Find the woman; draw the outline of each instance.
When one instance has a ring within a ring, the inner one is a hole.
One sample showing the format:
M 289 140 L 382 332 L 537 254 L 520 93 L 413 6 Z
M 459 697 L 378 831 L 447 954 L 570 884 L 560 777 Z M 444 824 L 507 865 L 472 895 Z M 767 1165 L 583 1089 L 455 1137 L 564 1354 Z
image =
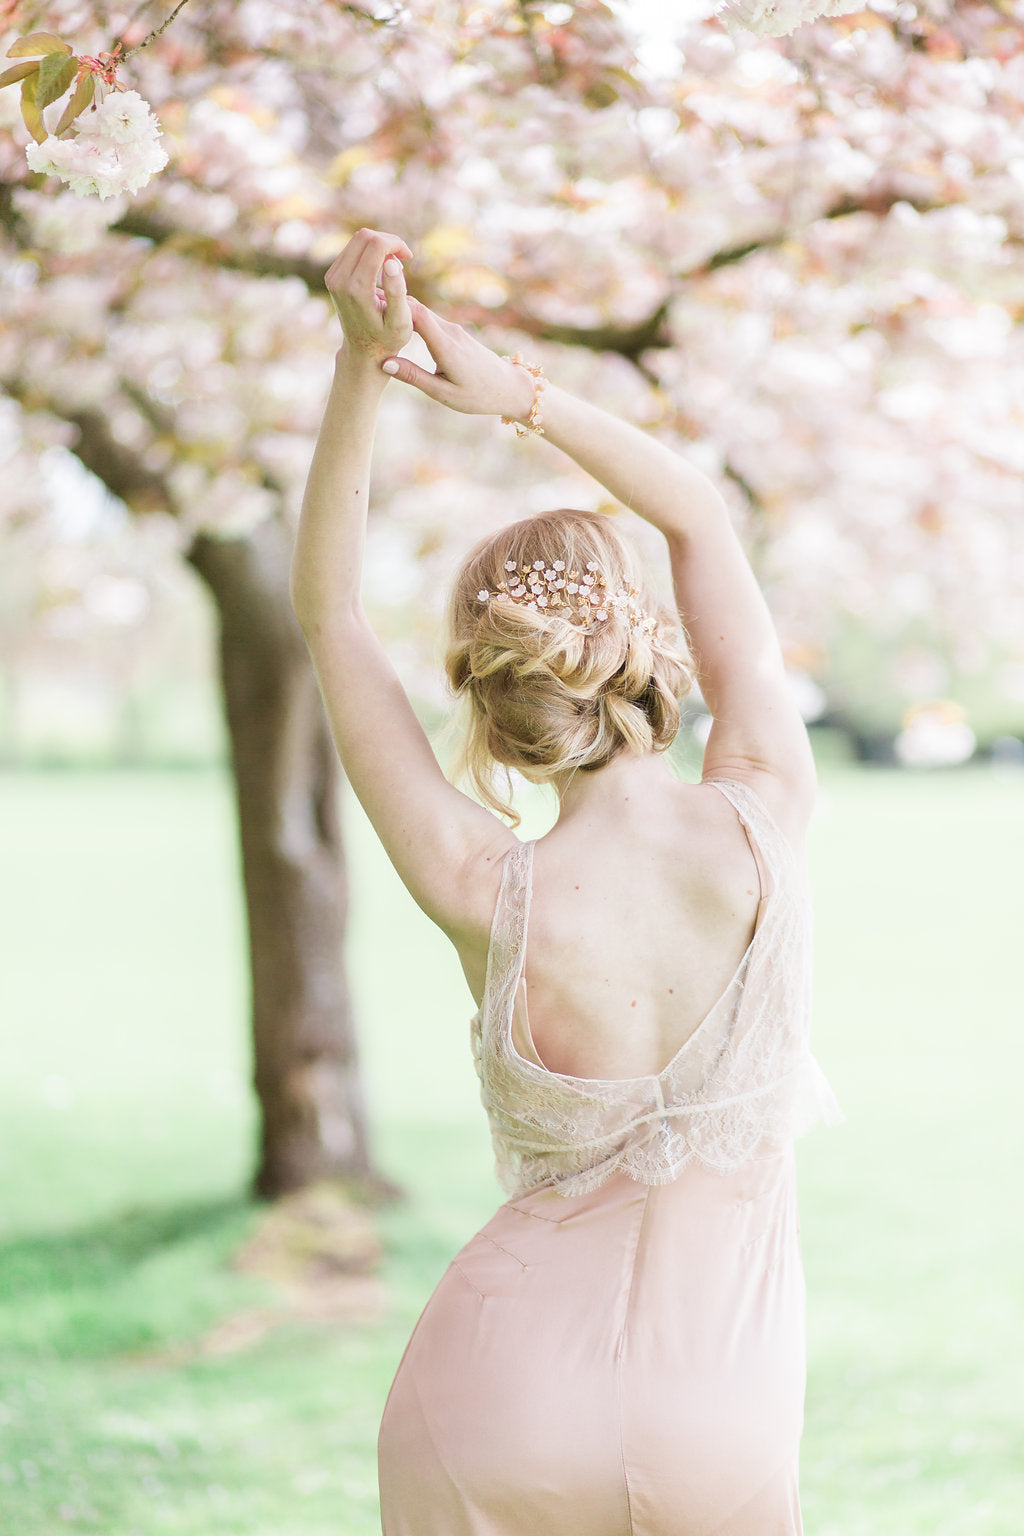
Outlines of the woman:
M 391 1389 L 378 1447 L 385 1536 L 790 1536 L 801 1529 L 796 1481 L 804 1382 L 802 1287 L 791 1140 L 832 1103 L 807 1047 L 809 920 L 800 852 L 816 789 L 809 742 L 789 693 L 769 615 L 714 487 L 667 448 L 488 349 L 405 294 L 403 240 L 366 229 L 353 238 L 326 278 L 345 336 L 305 495 L 291 584 L 346 772 L 405 885 L 455 945 L 479 1008 L 473 1039 L 507 1203 L 454 1260 L 424 1311 Z M 544 435 L 665 536 L 697 681 L 713 718 L 700 785 L 679 783 L 664 762 L 690 675 L 675 623 L 644 587 L 632 554 L 604 517 L 563 511 L 512 525 L 478 548 L 455 578 L 448 677 L 471 705 L 467 766 L 488 805 L 501 808 L 490 767 L 508 764 L 559 792 L 558 822 L 537 844 L 521 843 L 499 818 L 447 782 L 359 602 L 373 425 L 390 374 L 455 411 L 493 415 Z M 415 330 L 428 346 L 436 373 L 396 356 Z

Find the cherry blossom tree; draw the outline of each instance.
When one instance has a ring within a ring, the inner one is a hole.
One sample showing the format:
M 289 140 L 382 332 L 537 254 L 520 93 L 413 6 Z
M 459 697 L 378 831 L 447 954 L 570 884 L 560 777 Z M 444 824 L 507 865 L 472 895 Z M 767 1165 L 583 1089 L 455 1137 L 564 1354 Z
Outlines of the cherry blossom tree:
M 323 272 L 345 238 L 362 224 L 400 231 L 415 251 L 409 284 L 418 295 L 674 442 L 721 478 L 771 600 L 793 668 L 817 680 L 836 719 L 892 727 L 903 709 L 954 692 L 1001 699 L 998 725 L 1018 727 L 1024 711 L 1022 460 L 1024 264 L 1024 7 L 1019 0 L 887 0 L 771 38 L 733 30 L 701 6 L 654 7 L 659 33 L 636 29 L 645 7 L 590 0 L 236 0 L 192 0 L 162 36 L 130 57 L 120 76 L 156 113 L 169 163 L 136 195 L 81 198 L 29 164 L 16 90 L 0 91 L 0 208 L 6 256 L 0 375 L 28 445 L 54 434 L 130 508 L 172 520 L 179 551 L 209 589 L 220 616 L 222 677 L 237 782 L 254 973 L 257 1072 L 266 1128 L 260 1188 L 273 1192 L 326 1170 L 368 1170 L 353 1041 L 337 962 L 344 919 L 333 758 L 285 588 L 291 532 L 335 342 L 322 295 Z M 412 686 L 430 702 L 421 642 L 433 632 L 447 573 L 469 539 L 501 519 L 554 502 L 593 504 L 600 493 L 546 446 L 476 422 L 450 421 L 397 385 L 388 392 L 380 439 L 367 592 Z M 38 26 L 94 58 L 139 44 L 155 20 L 107 3 L 4 6 L 10 40 Z M 7 519 L 30 518 L 39 491 L 27 473 L 1 492 Z

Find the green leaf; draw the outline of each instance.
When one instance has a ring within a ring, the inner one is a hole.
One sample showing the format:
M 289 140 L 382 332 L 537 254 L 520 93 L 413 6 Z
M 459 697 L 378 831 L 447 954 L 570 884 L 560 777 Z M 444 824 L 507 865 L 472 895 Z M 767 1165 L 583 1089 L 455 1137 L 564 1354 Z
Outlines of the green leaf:
M 34 60 L 27 62 L 20 63 L 9 68 L 0 75 L 0 88 L 23 79 L 38 69 L 40 64 Z
M 587 108 L 593 111 L 604 110 L 613 104 L 619 97 L 619 92 L 613 83 L 609 79 L 596 80 L 582 93 L 582 101 Z
M 36 103 L 36 89 L 38 74 L 34 72 L 22 81 L 21 105 L 22 117 L 29 132 L 38 143 L 42 143 L 47 136 L 41 113 Z
M 69 58 L 58 55 L 48 55 L 41 61 L 36 92 L 36 104 L 41 110 L 60 98 L 68 89 L 74 80 L 77 72 L 77 62 L 73 57 Z
M 95 90 L 95 77 L 90 73 L 86 73 L 81 78 L 53 132 L 55 137 L 59 137 L 65 134 L 75 120 L 92 102 Z
M 72 55 L 72 47 L 53 34 L 45 32 L 35 32 L 17 40 L 8 51 L 7 57 L 22 57 L 57 54 Z

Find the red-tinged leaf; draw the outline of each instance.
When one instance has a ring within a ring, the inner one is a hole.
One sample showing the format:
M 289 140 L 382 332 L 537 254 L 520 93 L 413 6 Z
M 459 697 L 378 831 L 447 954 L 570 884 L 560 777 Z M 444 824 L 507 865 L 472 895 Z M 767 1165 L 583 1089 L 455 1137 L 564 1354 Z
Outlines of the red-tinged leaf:
M 41 110 L 63 96 L 75 79 L 77 66 L 76 60 L 59 55 L 48 55 L 40 63 L 36 92 L 36 104 Z
M 47 136 L 41 113 L 36 102 L 37 73 L 33 73 L 25 78 L 22 83 L 21 104 L 22 117 L 29 132 L 38 143 L 42 143 Z
M 0 73 L 0 88 L 24 79 L 39 68 L 39 61 L 32 60 L 15 65 Z
M 35 32 L 17 40 L 8 51 L 7 57 L 24 57 L 57 54 L 71 55 L 73 50 L 70 45 L 54 35 L 46 32 Z
M 90 72 L 81 77 L 70 100 L 54 130 L 54 136 L 59 137 L 65 134 L 75 120 L 92 102 L 95 91 L 95 78 Z

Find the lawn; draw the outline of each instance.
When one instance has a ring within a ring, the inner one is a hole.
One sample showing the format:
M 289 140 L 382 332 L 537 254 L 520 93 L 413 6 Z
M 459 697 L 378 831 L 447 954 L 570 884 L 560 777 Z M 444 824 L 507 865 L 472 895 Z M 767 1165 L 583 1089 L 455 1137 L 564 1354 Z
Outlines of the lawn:
M 230 800 L 219 773 L 6 774 L 2 810 L 0 1125 L 5 1176 L 0 1194 L 0 1536 L 45 1536 L 72 1529 L 118 1536 L 370 1536 L 377 1528 L 373 1448 L 382 1400 L 415 1315 L 453 1250 L 498 1202 L 467 1044 L 469 1001 L 457 964 L 401 890 L 356 812 L 349 815 L 354 904 L 351 956 L 379 1159 L 407 1196 L 383 1215 L 385 1304 L 367 1321 L 290 1317 L 272 1329 L 246 1331 L 271 1292 L 229 1263 L 257 1219 L 244 1197 L 254 1123 L 247 1084 L 243 943 Z M 919 777 L 838 769 L 826 773 L 812 849 L 818 916 L 816 1047 L 848 1114 L 846 1124 L 801 1143 L 803 1238 L 809 1289 L 810 1374 L 802 1482 L 808 1536 L 1019 1536 L 1024 1526 L 1024 1238 L 1020 1216 L 1024 1051 L 1019 980 L 1024 783 L 979 770 Z

